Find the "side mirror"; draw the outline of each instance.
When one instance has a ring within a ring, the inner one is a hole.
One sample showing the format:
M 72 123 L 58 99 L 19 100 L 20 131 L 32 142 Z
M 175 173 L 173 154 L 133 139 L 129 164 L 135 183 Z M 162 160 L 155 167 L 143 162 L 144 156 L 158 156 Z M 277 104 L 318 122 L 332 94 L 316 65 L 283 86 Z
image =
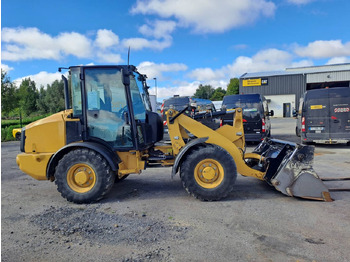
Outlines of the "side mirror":
M 298 113 L 294 108 L 292 113 L 293 117 L 297 117 L 298 115 Z
M 272 110 L 269 112 L 269 116 L 274 116 L 274 110 Z

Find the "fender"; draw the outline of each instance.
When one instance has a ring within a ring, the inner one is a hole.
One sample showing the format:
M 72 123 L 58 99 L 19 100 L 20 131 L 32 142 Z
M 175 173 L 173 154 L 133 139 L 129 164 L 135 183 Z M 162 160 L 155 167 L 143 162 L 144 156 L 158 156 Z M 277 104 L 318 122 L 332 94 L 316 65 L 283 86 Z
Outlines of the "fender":
M 118 169 L 118 165 L 121 161 L 117 154 L 110 149 L 112 148 L 107 147 L 104 145 L 94 142 L 77 142 L 79 143 L 74 143 L 67 145 L 63 147 L 54 154 L 49 161 L 46 173 L 47 179 L 53 181 L 55 169 L 59 161 L 67 152 L 72 150 L 76 148 L 86 148 L 91 149 L 102 155 L 106 160 L 110 166 L 113 171 L 117 171 Z
M 208 139 L 208 137 L 203 137 L 205 138 L 199 138 L 192 140 L 188 143 L 181 149 L 179 153 L 176 157 L 174 164 L 172 168 L 172 172 L 171 177 L 173 178 L 176 174 L 177 173 L 183 157 L 189 149 L 196 145 L 205 143 Z

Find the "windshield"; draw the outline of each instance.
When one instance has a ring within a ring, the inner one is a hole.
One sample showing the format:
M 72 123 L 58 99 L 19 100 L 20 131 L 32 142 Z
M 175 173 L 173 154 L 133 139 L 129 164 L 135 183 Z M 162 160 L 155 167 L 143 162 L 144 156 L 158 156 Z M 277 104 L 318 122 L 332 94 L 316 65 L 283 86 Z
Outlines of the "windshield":
M 243 116 L 245 119 L 249 118 L 253 119 L 257 119 L 260 118 L 260 114 L 262 113 L 262 104 L 260 99 L 258 95 L 235 95 L 231 97 L 226 97 L 224 98 L 223 105 L 225 105 L 227 110 L 229 111 L 235 108 L 242 108 L 243 110 Z

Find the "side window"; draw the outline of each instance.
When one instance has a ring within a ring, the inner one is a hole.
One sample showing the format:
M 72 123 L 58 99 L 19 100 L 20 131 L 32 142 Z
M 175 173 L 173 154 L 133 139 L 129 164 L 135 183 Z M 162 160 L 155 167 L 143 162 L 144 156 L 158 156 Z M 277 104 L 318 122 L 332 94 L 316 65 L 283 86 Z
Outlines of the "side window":
M 80 82 L 80 70 L 78 69 L 74 69 L 74 67 L 71 71 L 71 81 L 72 99 L 73 117 L 80 117 L 82 114 L 82 98 Z

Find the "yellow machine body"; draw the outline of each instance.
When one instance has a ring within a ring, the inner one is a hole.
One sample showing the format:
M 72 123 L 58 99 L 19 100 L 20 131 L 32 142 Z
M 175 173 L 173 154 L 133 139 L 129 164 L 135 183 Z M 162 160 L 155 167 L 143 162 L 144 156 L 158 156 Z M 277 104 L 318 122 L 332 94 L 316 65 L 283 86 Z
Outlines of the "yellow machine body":
M 106 195 L 113 186 L 115 181 L 122 180 L 130 174 L 138 174 L 147 167 L 154 165 L 172 166 L 172 177 L 178 172 L 185 190 L 198 199 L 212 201 L 226 197 L 233 191 L 237 173 L 265 181 L 285 195 L 330 201 L 329 192 L 312 168 L 313 148 L 286 141 L 265 138 L 252 153 L 246 153 L 242 108 L 237 108 L 229 112 L 203 112 L 189 116 L 185 112 L 195 110 L 191 104 L 179 112 L 170 108 L 166 113 L 171 144 L 161 144 L 163 133 L 162 120 L 158 114 L 150 110 L 148 87 L 145 81 L 146 77 L 138 72 L 134 66 L 70 66 L 72 100 L 70 104 L 69 86 L 67 78 L 64 85 L 66 110 L 29 124 L 21 130 L 21 153 L 17 156 L 16 161 L 20 169 L 35 179 L 55 181 L 58 190 L 65 199 L 77 203 L 89 203 L 97 201 Z M 231 113 L 234 125 L 225 125 L 213 130 L 195 119 L 210 117 L 220 117 Z
M 65 122 L 70 112 L 63 111 L 37 121 L 26 126 L 25 131 L 26 141 L 23 153 L 19 154 L 16 159 L 18 165 L 21 170 L 34 178 L 38 180 L 47 180 L 46 173 L 46 169 L 51 156 L 61 148 L 66 145 L 66 137 Z
M 236 164 L 238 173 L 243 174 L 241 175 L 254 177 L 262 180 L 264 176 L 264 173 L 249 167 L 244 160 L 244 156 L 251 159 L 252 158 L 261 159 L 260 155 L 251 153 L 244 155 L 245 143 L 243 125 L 242 109 L 237 108 L 234 115 L 232 114 L 234 118 L 233 126 L 227 125 L 222 126 L 216 130 L 214 130 L 189 117 L 184 114 L 179 115 L 174 121 L 170 121 L 171 117 L 173 117 L 179 112 L 172 110 L 170 110 L 166 113 L 169 132 L 174 156 L 178 155 L 180 151 L 186 144 L 183 138 L 188 138 L 186 131 L 198 138 L 208 138 L 205 143 L 213 144 L 225 149 L 226 151 L 230 153 Z

